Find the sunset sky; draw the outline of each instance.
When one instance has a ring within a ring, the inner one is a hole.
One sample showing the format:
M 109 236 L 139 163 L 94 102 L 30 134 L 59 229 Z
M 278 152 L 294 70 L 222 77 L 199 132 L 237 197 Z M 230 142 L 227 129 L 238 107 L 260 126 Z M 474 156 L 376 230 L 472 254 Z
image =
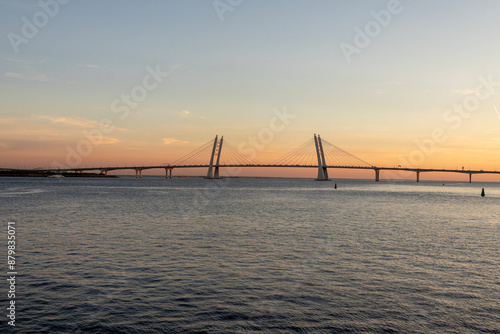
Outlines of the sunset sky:
M 171 162 L 220 135 L 234 147 L 249 147 L 249 138 L 272 133 L 272 138 L 258 143 L 256 160 L 271 162 L 318 134 L 331 143 L 375 165 L 438 168 L 500 170 L 500 45 L 498 41 L 500 1 L 443 1 L 292 1 L 236 0 L 180 1 L 66 0 L 16 1 L 0 0 L 0 137 L 1 167 L 31 168 L 64 165 L 72 167 L 104 165 L 145 165 Z M 373 171 L 360 173 L 336 170 L 334 174 L 340 177 L 359 176 L 372 178 Z M 315 170 L 286 171 L 287 175 L 315 176 Z M 254 175 L 275 175 L 280 171 L 253 171 Z M 439 175 L 437 179 L 467 176 Z M 276 115 L 288 115 L 285 122 Z

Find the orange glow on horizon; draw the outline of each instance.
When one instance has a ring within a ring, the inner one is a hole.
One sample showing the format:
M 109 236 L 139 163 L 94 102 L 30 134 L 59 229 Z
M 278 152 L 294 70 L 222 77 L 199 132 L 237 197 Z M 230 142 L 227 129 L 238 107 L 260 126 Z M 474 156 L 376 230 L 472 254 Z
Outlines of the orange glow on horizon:
M 57 154 L 40 150 L 9 151 L 4 153 L 3 162 L 3 167 L 12 168 L 51 168 L 55 162 L 72 168 L 81 167 L 100 167 L 164 165 L 182 156 L 192 149 L 185 145 L 174 146 L 168 145 L 153 145 L 149 147 L 145 145 L 129 146 L 119 143 L 114 144 L 95 146 L 91 154 L 86 157 L 81 157 L 80 163 L 76 165 L 70 165 L 66 162 L 79 162 L 73 155 L 68 161 L 68 154 Z M 317 168 L 241 168 L 239 174 L 235 176 L 315 178 L 317 174 Z M 440 159 L 435 155 L 426 156 L 423 165 L 417 168 L 455 169 L 460 170 L 463 166 L 453 161 L 459 161 L 460 157 L 444 154 L 444 159 Z M 330 178 L 374 179 L 374 170 L 338 169 L 330 168 L 329 172 Z M 420 176 L 421 181 L 430 180 L 447 180 L 468 181 L 468 174 L 450 173 L 422 172 Z M 377 166 L 386 167 L 397 167 L 397 154 L 390 151 L 380 150 L 379 158 L 372 162 Z M 381 170 L 381 179 L 402 179 L 415 180 L 415 172 L 385 171 Z M 476 170 L 496 170 L 495 157 L 490 157 L 481 163 L 468 164 L 464 166 L 465 170 L 471 169 Z M 271 150 L 258 152 L 257 160 L 263 164 L 276 161 L 279 156 L 278 152 Z M 206 174 L 206 168 L 186 169 L 174 169 L 174 176 L 184 175 L 197 176 L 202 176 Z M 488 174 L 473 175 L 473 180 L 500 182 L 500 176 Z M 164 170 L 144 170 L 145 175 L 164 175 Z M 472 152 L 470 160 L 488 157 L 482 156 L 480 152 Z M 165 155 L 165 147 L 173 148 L 167 158 L 160 158 Z M 113 174 L 134 174 L 134 171 L 114 171 Z M 221 176 L 229 176 L 226 168 L 221 168 Z M 385 165 L 383 161 L 394 161 Z M 288 151 L 283 150 L 282 155 Z M 372 156 L 377 156 L 374 151 Z

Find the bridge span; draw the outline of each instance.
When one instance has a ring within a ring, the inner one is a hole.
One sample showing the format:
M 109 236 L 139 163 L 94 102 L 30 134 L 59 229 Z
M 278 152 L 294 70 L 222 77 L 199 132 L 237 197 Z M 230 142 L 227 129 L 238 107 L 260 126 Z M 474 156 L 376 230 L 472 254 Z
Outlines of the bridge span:
M 315 134 L 313 139 L 289 152 L 279 159 L 272 163 L 264 164 L 257 161 L 229 143 L 224 143 L 223 136 L 219 140 L 217 135 L 212 143 L 212 140 L 171 163 L 160 165 L 124 166 L 106 167 L 80 167 L 59 169 L 40 169 L 40 171 L 56 173 L 69 172 L 81 173 L 85 171 L 97 171 L 107 176 L 109 171 L 126 170 L 135 170 L 136 178 L 141 178 L 143 170 L 164 169 L 167 178 L 172 178 L 173 169 L 194 168 L 207 168 L 207 179 L 220 179 L 220 168 L 315 168 L 318 172 L 316 180 L 329 180 L 328 169 L 346 169 L 373 170 L 375 174 L 375 181 L 380 181 L 380 171 L 412 172 L 416 173 L 416 182 L 420 182 L 420 173 L 431 172 L 454 173 L 469 174 L 469 183 L 472 183 L 472 174 L 500 174 L 500 171 L 484 170 L 442 169 L 406 167 L 393 167 L 375 166 L 324 140 L 320 136 Z M 223 156 L 227 156 L 224 162 Z
M 346 166 L 328 165 L 320 167 L 327 169 L 349 169 L 374 170 L 375 174 L 375 181 L 380 181 L 380 171 L 401 171 L 416 172 L 416 182 L 420 182 L 420 173 L 429 172 L 459 173 L 461 174 L 469 174 L 469 183 L 472 183 L 472 174 L 500 174 L 500 171 L 476 170 L 437 169 L 421 168 L 378 167 L 376 166 L 371 167 L 357 166 Z M 122 170 L 135 170 L 137 178 L 142 178 L 142 170 L 161 169 L 165 169 L 167 179 L 168 178 L 172 178 L 172 173 L 173 169 L 197 168 L 207 168 L 211 167 L 207 164 L 205 165 L 167 165 L 135 166 L 111 167 L 91 167 L 71 169 L 43 170 L 45 171 L 54 172 L 70 172 L 81 173 L 85 171 L 98 171 L 102 174 L 107 175 L 109 171 Z M 223 164 L 215 167 L 222 168 L 254 168 L 258 167 L 265 168 L 318 168 L 318 165 L 297 165 L 293 164 L 289 165 L 257 164 Z M 315 180 L 331 180 L 326 178 L 318 179 Z M 221 178 L 220 177 L 211 177 L 211 179 Z

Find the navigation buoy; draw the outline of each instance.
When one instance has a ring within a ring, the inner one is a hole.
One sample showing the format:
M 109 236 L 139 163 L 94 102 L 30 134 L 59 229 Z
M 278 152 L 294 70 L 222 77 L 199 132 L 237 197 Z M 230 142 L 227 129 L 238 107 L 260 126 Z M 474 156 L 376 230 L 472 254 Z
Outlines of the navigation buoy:
M 485 196 L 485 192 L 483 187 L 482 189 L 481 196 L 484 197 Z
M 334 189 L 337 189 L 337 184 L 335 182 Z

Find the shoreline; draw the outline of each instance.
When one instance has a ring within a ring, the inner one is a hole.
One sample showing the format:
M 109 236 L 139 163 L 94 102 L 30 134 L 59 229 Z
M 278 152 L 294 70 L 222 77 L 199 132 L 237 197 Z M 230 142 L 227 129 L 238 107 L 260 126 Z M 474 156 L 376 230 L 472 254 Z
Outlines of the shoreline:
M 108 175 L 96 173 L 77 173 L 63 172 L 59 173 L 53 172 L 44 172 L 33 170 L 25 170 L 19 171 L 13 170 L 4 170 L 0 172 L 0 177 L 49 177 L 53 176 L 72 177 L 96 177 L 115 178 L 119 177 L 115 175 Z

